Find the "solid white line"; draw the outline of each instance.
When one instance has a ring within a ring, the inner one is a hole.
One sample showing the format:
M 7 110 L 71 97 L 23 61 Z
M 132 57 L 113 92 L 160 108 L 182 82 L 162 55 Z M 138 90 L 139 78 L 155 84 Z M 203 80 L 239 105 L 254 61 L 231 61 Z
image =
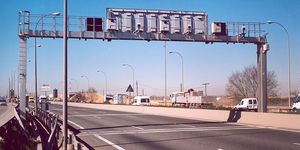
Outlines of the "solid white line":
M 292 144 L 300 146 L 300 143 L 294 143 Z
M 91 117 L 98 116 L 137 116 L 148 115 L 146 114 L 88 114 L 84 115 L 68 115 L 68 117 L 86 117 L 93 116 Z
M 155 129 L 131 130 L 113 131 L 106 131 L 98 133 L 96 134 L 101 135 L 118 135 L 135 134 L 145 134 L 160 133 L 164 133 L 181 132 L 197 132 L 214 131 L 218 131 L 235 130 L 248 130 L 255 129 L 257 128 L 245 127 L 230 128 L 226 127 L 224 128 L 216 127 L 207 127 L 205 128 L 202 127 L 198 128 L 182 128 L 164 129 Z M 86 136 L 91 135 L 92 132 L 88 133 L 88 132 L 84 133 L 81 133 L 77 136 Z
M 189 124 L 188 124 L 178 124 L 180 125 L 190 127 L 194 128 L 197 127 Z
M 100 136 L 101 135 L 94 134 L 94 136 L 95 136 L 101 140 L 112 146 L 118 150 L 125 150 L 125 149 L 121 147 L 106 139 Z
M 83 129 L 85 128 L 81 126 L 70 120 L 67 121 L 73 124 L 81 129 Z

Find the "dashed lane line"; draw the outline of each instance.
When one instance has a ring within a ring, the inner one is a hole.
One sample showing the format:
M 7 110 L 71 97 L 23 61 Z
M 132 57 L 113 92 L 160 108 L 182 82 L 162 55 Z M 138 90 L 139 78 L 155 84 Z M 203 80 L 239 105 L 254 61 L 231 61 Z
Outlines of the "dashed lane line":
M 295 145 L 300 146 L 300 143 L 292 143 Z
M 135 126 L 130 126 L 136 129 L 143 130 L 143 128 Z

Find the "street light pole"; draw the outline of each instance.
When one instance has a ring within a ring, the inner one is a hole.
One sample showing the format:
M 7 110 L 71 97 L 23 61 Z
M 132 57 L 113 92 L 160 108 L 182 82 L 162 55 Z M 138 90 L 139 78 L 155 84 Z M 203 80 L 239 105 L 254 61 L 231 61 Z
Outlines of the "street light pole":
M 41 45 L 37 45 L 37 39 L 35 36 L 34 41 L 34 56 L 35 60 L 34 65 L 35 75 L 34 79 L 35 77 L 35 113 L 37 113 L 38 104 L 37 100 L 38 102 L 37 86 L 37 79 L 38 81 L 37 77 L 38 79 L 37 74 L 37 47 L 41 47 Z M 44 17 L 52 15 L 53 16 L 58 16 L 61 14 L 58 12 L 54 12 L 54 13 L 43 15 L 40 17 L 35 26 L 35 32 L 36 30 L 38 25 L 41 20 L 43 20 Z
M 185 91 L 184 90 L 184 69 L 183 56 L 178 52 L 169 52 L 169 54 L 176 54 L 180 56 L 182 63 L 182 75 L 181 88 L 181 92 Z
M 66 150 L 67 150 L 68 130 L 67 132 L 68 116 L 68 95 L 68 33 L 68 1 L 66 0 L 64 0 L 64 8 L 63 29 L 63 38 L 64 56 L 64 91 L 63 110 L 63 149 Z
M 38 101 L 37 86 L 37 47 L 41 47 L 41 45 L 37 45 L 36 43 L 36 39 L 35 37 L 34 52 L 34 73 L 35 71 L 34 75 L 35 73 L 34 79 L 35 77 L 35 114 L 37 113 L 38 105 Z
M 105 72 L 101 70 L 96 71 L 99 72 L 103 73 L 103 74 L 105 78 L 105 99 L 106 101 L 107 89 L 107 76 Z
M 133 84 L 132 85 L 134 90 L 134 82 L 135 84 L 134 73 L 135 71 L 133 67 L 129 64 L 123 64 L 123 66 L 127 66 L 130 67 L 133 73 L 133 83 L 132 81 Z M 134 93 L 136 92 L 132 92 Z M 135 94 L 133 94 L 133 95 L 134 95 Z
M 290 46 L 290 37 L 288 31 L 281 23 L 272 21 L 270 21 L 270 20 L 266 22 L 269 24 L 276 24 L 283 28 L 287 36 L 288 46 L 288 95 L 289 107 L 291 107 L 291 77 L 290 73 L 291 75 L 290 59 L 291 59 L 290 54 L 291 53 Z

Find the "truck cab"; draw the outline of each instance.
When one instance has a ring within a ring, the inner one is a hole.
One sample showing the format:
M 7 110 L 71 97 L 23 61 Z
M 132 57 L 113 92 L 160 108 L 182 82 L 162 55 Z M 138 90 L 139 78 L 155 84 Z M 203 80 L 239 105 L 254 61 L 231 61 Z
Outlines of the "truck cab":
M 300 92 L 294 100 L 294 102 L 292 108 L 293 111 L 296 112 L 300 110 Z
M 240 103 L 235 106 L 234 107 L 235 110 L 254 110 L 256 113 L 258 108 L 258 103 L 256 98 L 243 98 L 240 102 Z

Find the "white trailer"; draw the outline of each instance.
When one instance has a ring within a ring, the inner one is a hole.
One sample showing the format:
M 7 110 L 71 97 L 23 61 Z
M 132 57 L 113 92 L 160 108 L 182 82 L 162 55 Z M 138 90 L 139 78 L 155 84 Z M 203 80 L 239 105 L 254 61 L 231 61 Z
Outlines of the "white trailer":
M 173 92 L 170 96 L 172 104 L 172 106 L 179 106 L 177 105 L 184 107 L 192 107 L 190 108 L 197 107 L 201 107 L 201 105 L 205 105 L 204 104 L 202 100 L 202 95 L 201 97 L 200 92 L 191 91 L 189 92 Z

